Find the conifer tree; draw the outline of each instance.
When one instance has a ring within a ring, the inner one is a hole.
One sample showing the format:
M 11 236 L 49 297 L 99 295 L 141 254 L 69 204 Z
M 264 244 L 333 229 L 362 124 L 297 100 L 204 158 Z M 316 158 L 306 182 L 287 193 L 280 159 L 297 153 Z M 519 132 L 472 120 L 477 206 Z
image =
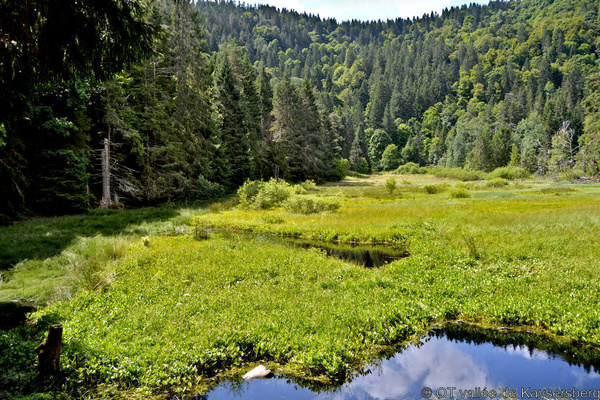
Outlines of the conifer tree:
M 224 148 L 224 157 L 226 158 L 229 170 L 224 184 L 232 188 L 239 186 L 250 176 L 251 160 L 250 161 L 248 138 L 245 128 L 245 114 L 243 96 L 227 54 L 221 54 L 218 59 L 215 75 L 214 96 L 219 117 L 222 144 Z
M 367 147 L 365 138 L 364 127 L 360 123 L 355 132 L 354 138 L 350 152 L 349 158 L 350 168 L 355 171 L 362 173 L 368 173 L 369 171 Z M 364 165 L 363 160 L 368 163 L 367 164 L 365 169 Z

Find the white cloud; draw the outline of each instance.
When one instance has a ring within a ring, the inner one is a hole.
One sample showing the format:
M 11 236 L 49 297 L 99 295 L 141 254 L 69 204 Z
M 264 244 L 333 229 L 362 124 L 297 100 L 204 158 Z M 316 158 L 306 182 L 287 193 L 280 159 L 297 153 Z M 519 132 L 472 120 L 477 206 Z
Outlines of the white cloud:
M 392 359 L 383 362 L 381 368 L 376 369 L 372 374 L 378 377 L 374 380 L 372 375 L 359 376 L 343 388 L 345 395 L 341 393 L 319 395 L 318 400 L 339 400 L 347 398 L 391 399 L 413 397 L 414 391 L 419 391 L 424 385 L 432 388 L 445 387 L 455 387 L 459 389 L 471 389 L 477 387 L 497 387 L 490 377 L 486 366 L 483 362 L 478 362 L 465 352 L 456 343 L 433 340 L 424 344 L 419 348 L 412 346 Z
M 347 0 L 343 1 L 333 0 L 249 0 L 248 3 L 257 4 L 268 4 L 280 8 L 292 9 L 301 12 L 308 12 L 313 14 L 317 14 L 324 18 L 334 17 L 340 21 L 352 19 L 367 20 L 406 18 L 419 17 L 426 13 L 433 11 L 439 12 L 445 8 L 453 6 L 459 6 L 473 2 L 483 4 L 487 4 L 489 0 L 421 0 L 417 1 L 411 0 Z

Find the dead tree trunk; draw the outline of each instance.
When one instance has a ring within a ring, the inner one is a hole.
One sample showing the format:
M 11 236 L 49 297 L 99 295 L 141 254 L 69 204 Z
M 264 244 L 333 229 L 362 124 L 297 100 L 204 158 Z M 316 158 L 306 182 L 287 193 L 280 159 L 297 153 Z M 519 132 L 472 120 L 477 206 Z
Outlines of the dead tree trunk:
M 63 326 L 58 324 L 56 325 L 51 325 L 48 329 L 48 334 L 46 340 L 36 347 L 36 351 L 38 355 L 38 369 L 40 377 L 43 377 L 57 374 L 60 370 L 60 353 L 62 342 L 62 338 Z
M 110 187 L 110 157 L 109 148 L 110 144 L 109 139 L 104 139 L 104 147 L 102 151 L 102 177 L 103 195 L 101 203 L 101 208 L 109 208 L 111 204 Z

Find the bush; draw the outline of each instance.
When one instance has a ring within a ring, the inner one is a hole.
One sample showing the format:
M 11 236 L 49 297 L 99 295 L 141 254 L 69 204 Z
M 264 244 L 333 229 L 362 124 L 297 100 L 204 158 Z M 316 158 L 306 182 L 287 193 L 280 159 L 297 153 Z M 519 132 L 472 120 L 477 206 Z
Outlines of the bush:
M 278 206 L 290 197 L 292 193 L 292 188 L 290 184 L 285 181 L 272 178 L 267 182 L 266 182 L 255 197 L 254 207 L 258 209 L 269 209 Z
M 440 188 L 438 186 L 434 185 L 425 185 L 424 188 L 425 193 L 430 194 L 435 194 L 439 192 L 440 190 Z
M 496 169 L 488 174 L 487 178 L 490 179 L 497 178 L 501 178 L 509 180 L 528 178 L 532 175 L 528 170 L 520 167 L 510 166 L 506 167 L 501 167 Z
M 510 183 L 507 179 L 501 178 L 495 178 L 487 181 L 485 184 L 486 187 L 497 188 L 506 186 Z
M 477 171 L 472 171 L 466 170 L 462 168 L 448 168 L 446 167 L 436 166 L 430 169 L 430 173 L 439 178 L 449 178 L 458 180 L 463 181 L 475 181 L 480 179 L 481 172 Z
M 370 170 L 369 165 L 367 161 L 364 157 L 360 157 L 354 167 L 355 171 L 362 174 L 369 174 Z
M 453 198 L 469 198 L 470 196 L 469 192 L 464 188 L 459 187 L 450 191 L 450 197 Z
M 295 184 L 295 189 L 297 188 L 301 188 L 300 191 L 301 189 L 305 193 L 309 191 L 316 191 L 317 187 L 316 183 L 312 180 L 307 180 L 305 181 L 300 183 L 296 185 Z
M 341 180 L 347 176 L 350 169 L 350 164 L 348 160 L 343 158 L 335 158 L 333 161 L 333 168 L 332 172 L 328 178 L 334 181 Z
M 238 195 L 240 198 L 240 207 L 244 208 L 267 209 L 279 206 L 284 201 L 290 197 L 293 191 L 292 185 L 282 180 L 277 180 L 273 178 L 267 182 L 257 181 L 246 181 L 238 190 Z
M 385 186 L 387 191 L 391 194 L 395 191 L 396 187 L 396 181 L 394 177 L 389 177 L 385 182 Z
M 224 195 L 226 191 L 224 186 L 214 182 L 209 181 L 203 176 L 199 176 L 196 180 L 194 190 L 196 194 L 196 198 L 201 199 L 212 199 L 220 197 Z
M 243 208 L 249 207 L 253 204 L 258 193 L 265 183 L 261 181 L 253 181 L 247 180 L 237 191 L 239 198 L 240 206 Z
M 458 183 L 454 186 L 457 188 L 461 188 L 467 190 L 474 190 L 478 188 L 477 184 L 476 184 L 472 182 L 460 182 L 462 183 Z
M 336 211 L 340 206 L 339 202 L 327 201 L 308 196 L 293 196 L 286 201 L 284 205 L 286 210 L 293 213 L 310 214 L 328 211 Z
M 560 173 L 558 177 L 560 181 L 569 181 L 580 180 L 584 175 L 583 171 L 580 169 L 574 169 L 566 171 Z
M 395 172 L 398 174 L 423 174 L 427 173 L 427 169 L 421 167 L 417 164 L 412 162 L 409 162 L 409 163 L 402 165 L 397 168 Z

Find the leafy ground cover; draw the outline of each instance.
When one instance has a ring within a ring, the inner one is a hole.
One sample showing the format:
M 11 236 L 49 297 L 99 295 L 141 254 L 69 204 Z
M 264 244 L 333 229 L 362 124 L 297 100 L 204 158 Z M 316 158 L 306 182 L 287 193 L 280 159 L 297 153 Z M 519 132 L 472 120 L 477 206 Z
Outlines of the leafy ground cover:
M 59 320 L 64 326 L 65 347 L 63 357 L 66 379 L 60 390 L 82 396 L 95 396 L 114 389 L 126 397 L 173 394 L 210 385 L 210 378 L 253 362 L 262 362 L 282 373 L 327 384 L 345 380 L 352 372 L 390 347 L 428 329 L 432 323 L 457 319 L 488 326 L 514 326 L 594 346 L 600 345 L 600 264 L 600 186 L 530 181 L 505 185 L 465 184 L 429 175 L 396 176 L 397 188 L 392 194 L 385 187 L 386 175 L 349 179 L 339 184 L 320 187 L 309 196 L 339 202 L 337 211 L 308 214 L 293 213 L 281 208 L 271 210 L 229 209 L 228 204 L 214 205 L 208 209 L 169 211 L 173 215 L 147 225 L 148 229 L 138 232 L 139 220 L 125 228 L 126 233 L 78 239 L 53 256 L 42 260 L 21 260 L 21 266 L 34 262 L 55 263 L 57 271 L 70 252 L 79 254 L 82 262 L 97 258 L 89 272 L 102 276 L 35 313 L 33 326 L 0 333 L 1 357 L 17 366 L 0 381 L 6 393 L 36 391 L 22 372 L 35 363 L 29 345 L 42 337 L 45 324 Z M 250 231 L 342 242 L 385 242 L 406 244 L 411 255 L 379 269 L 367 269 L 326 256 L 322 251 L 286 246 L 263 235 L 253 238 L 237 233 Z M 193 226 L 188 234 L 167 236 L 173 220 L 211 230 L 207 239 L 196 239 Z M 9 280 L 0 284 L 0 297 L 9 300 L 12 270 L 8 271 Z M 469 197 L 451 197 L 458 185 Z

